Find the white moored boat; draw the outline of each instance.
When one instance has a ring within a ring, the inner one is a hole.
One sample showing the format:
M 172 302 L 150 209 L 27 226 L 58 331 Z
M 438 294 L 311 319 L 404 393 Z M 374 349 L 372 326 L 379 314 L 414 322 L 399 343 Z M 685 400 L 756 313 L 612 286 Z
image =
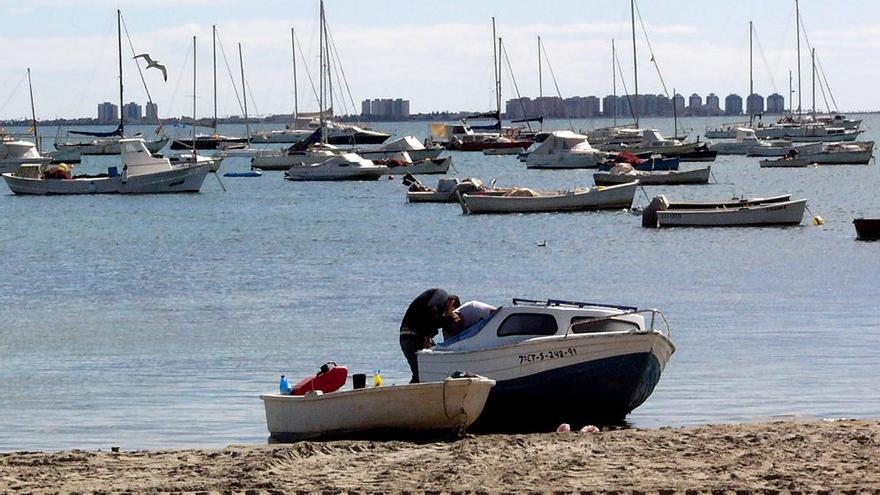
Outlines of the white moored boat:
M 390 435 L 394 436 L 459 433 L 476 421 L 481 415 L 491 389 L 496 381 L 481 377 L 447 378 L 448 374 L 431 382 L 377 387 L 322 393 L 310 393 L 303 396 L 268 394 L 260 396 L 264 403 L 268 429 L 272 439 L 283 441 L 334 437 Z
M 407 152 L 398 152 L 387 159 L 372 159 L 373 163 L 385 166 L 387 169 L 385 173 L 389 175 L 400 175 L 409 174 L 414 175 L 437 174 L 446 174 L 452 163 L 452 156 L 448 156 L 441 158 L 432 158 L 417 160 L 411 159 Z
M 439 180 L 436 188 L 432 189 L 421 184 L 415 177 L 405 175 L 403 183 L 409 187 L 407 194 L 407 201 L 413 203 L 453 203 L 458 201 L 457 195 L 475 191 L 479 191 L 484 194 L 494 193 L 501 194 L 509 190 L 504 190 L 490 189 L 486 188 L 481 180 L 476 178 L 468 178 L 464 179 L 452 178 L 444 178 Z
M 514 188 L 503 195 L 468 193 L 459 195 L 459 200 L 464 214 L 499 213 L 522 213 L 597 210 L 606 209 L 631 208 L 638 182 L 632 181 L 631 183 L 605 187 L 581 188 L 565 191 L 536 191 L 529 189 Z
M 725 227 L 748 226 L 797 225 L 802 222 L 807 199 L 791 200 L 789 195 L 768 198 L 746 199 L 737 201 L 713 203 L 709 202 L 683 202 L 673 203 L 668 201 L 665 196 L 661 195 L 654 198 L 643 211 L 642 226 L 652 228 L 681 226 L 688 227 Z
M 443 153 L 444 149 L 438 145 L 434 145 L 427 147 L 420 141 L 413 136 L 406 136 L 383 145 L 375 150 L 358 149 L 357 153 L 365 158 L 373 160 L 389 159 L 393 158 L 402 152 L 406 152 L 410 159 L 415 162 L 430 159 L 437 159 Z
M 108 168 L 108 174 L 76 176 L 68 178 L 47 178 L 41 170 L 25 167 L 16 173 L 7 173 L 2 175 L 12 192 L 16 194 L 47 195 L 54 194 L 120 194 L 131 193 L 136 194 L 198 192 L 207 174 L 211 159 L 199 156 L 195 162 L 187 162 L 174 165 L 168 159 L 154 157 L 147 149 L 142 138 L 120 139 L 122 172 L 117 174 L 117 167 Z
M 34 143 L 22 140 L 17 140 L 9 136 L 2 136 L 0 139 L 0 173 L 6 173 L 15 171 L 22 165 L 44 165 L 50 162 L 51 158 L 41 156 Z
M 742 127 L 736 129 L 736 136 L 734 141 L 725 141 L 715 142 L 709 145 L 709 149 L 717 151 L 719 155 L 748 155 L 754 153 L 758 153 L 764 156 L 780 156 L 784 155 L 794 148 L 791 141 L 783 140 L 776 140 L 758 139 L 754 129 Z
M 869 163 L 873 155 L 874 141 L 843 143 L 836 143 L 820 146 L 818 150 L 799 150 L 795 154 L 774 160 L 760 160 L 760 167 L 764 168 L 783 167 L 805 167 L 811 165 L 864 165 Z
M 554 428 L 562 422 L 583 424 L 589 421 L 618 422 L 650 396 L 674 350 L 664 318 L 657 310 L 640 311 L 636 308 L 552 300 L 542 301 L 514 299 L 512 305 L 501 307 L 490 317 L 446 341 L 417 354 L 420 378 L 424 380 L 437 380 L 460 368 L 497 381 L 478 425 L 482 429 L 521 431 L 536 431 Z M 655 329 L 655 323 L 662 324 L 662 329 Z
M 711 172 L 710 166 L 684 171 L 652 172 L 637 171 L 627 164 L 618 164 L 608 172 L 593 173 L 595 185 L 611 185 L 628 183 L 635 180 L 641 185 L 683 185 L 708 184 Z
M 388 168 L 382 165 L 378 165 L 353 153 L 336 154 L 318 163 L 301 163 L 291 166 L 285 173 L 285 179 L 293 181 L 327 181 L 350 180 L 376 180 L 387 173 Z
M 592 147 L 589 142 L 587 136 L 568 131 L 554 131 L 533 151 L 529 153 L 526 159 L 527 168 L 550 169 L 589 168 L 597 168 L 609 155 Z

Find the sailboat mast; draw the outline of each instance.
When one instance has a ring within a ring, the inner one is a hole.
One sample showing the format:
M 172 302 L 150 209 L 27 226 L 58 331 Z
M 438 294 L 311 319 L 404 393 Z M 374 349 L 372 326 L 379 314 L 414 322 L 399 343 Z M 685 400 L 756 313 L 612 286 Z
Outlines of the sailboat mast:
M 673 88 L 673 110 L 674 128 L 673 139 L 678 139 L 677 128 L 677 107 L 676 103 L 675 96 L 677 93 L 675 88 Z
M 296 62 L 295 39 L 295 33 L 294 28 L 291 28 L 291 43 L 292 51 L 293 73 L 294 104 L 294 123 L 298 117 L 298 98 L 297 71 Z
M 637 58 L 636 42 L 635 19 L 635 0 L 631 0 L 631 24 L 632 30 L 633 50 L 634 72 L 635 111 L 634 116 L 636 128 L 639 128 L 639 123 L 640 107 L 639 100 Z
M 617 127 L 617 104 L 616 81 L 616 53 L 615 42 L 612 38 L 612 79 L 613 93 L 612 108 L 613 126 Z
M 197 73 L 196 69 L 197 65 L 196 60 L 196 36 L 193 36 L 193 112 L 192 110 L 193 117 L 192 130 L 191 128 L 193 162 L 197 161 L 196 160 L 196 93 Z
M 811 52 L 812 70 L 812 114 L 813 122 L 816 122 L 816 76 L 815 53 L 815 48 L 812 48 Z
M 502 43 L 502 38 L 498 36 L 498 79 L 497 83 L 496 106 L 497 116 L 499 120 L 499 126 L 500 128 L 501 112 L 501 102 L 502 80 L 502 67 L 501 63 Z
M 325 126 L 324 105 L 324 92 L 325 94 L 324 79 L 325 75 L 324 68 L 325 61 L 324 56 L 325 47 L 324 40 L 325 37 L 324 6 L 323 0 L 320 1 L 319 38 L 319 60 L 320 66 L 319 70 L 320 78 L 319 115 L 319 119 L 321 134 L 321 143 L 326 145 L 327 139 Z
M 541 37 L 537 36 L 538 60 L 538 65 L 539 87 L 539 97 L 543 97 L 542 82 L 542 64 L 541 41 Z
M 793 83 L 792 72 L 790 69 L 789 71 L 789 116 L 793 115 Z
M 35 107 L 34 100 L 31 77 L 31 69 L 27 67 L 28 86 L 29 84 L 30 101 L 32 113 L 32 123 L 33 135 L 35 139 L 35 146 L 37 147 L 37 151 L 40 152 L 40 144 L 38 135 L 37 122 L 35 111 Z
M 244 115 L 246 130 L 246 138 L 249 146 L 251 137 L 248 117 L 247 96 L 245 76 L 243 61 L 242 48 L 241 43 L 238 43 L 240 62 L 241 76 L 243 97 Z
M 798 95 L 798 121 L 802 120 L 802 101 L 801 96 L 802 92 L 801 77 L 801 67 L 800 44 L 800 29 L 799 6 L 798 0 L 795 0 L 796 10 L 796 21 L 797 43 L 797 63 L 798 87 L 797 91 Z
M 213 120 L 212 125 L 215 135 L 217 132 L 218 121 L 217 108 L 217 68 L 216 45 L 216 25 L 212 25 L 212 39 L 213 73 Z
M 500 69 L 498 47 L 496 43 L 497 38 L 496 33 L 495 17 L 493 15 L 492 20 L 492 33 L 493 55 L 493 68 L 495 79 L 496 107 L 497 116 L 500 120 Z
M 124 137 L 124 110 L 123 76 L 122 53 L 121 22 L 121 10 L 117 9 L 118 48 L 118 60 L 119 82 L 119 97 L 120 105 L 119 109 L 120 113 L 120 118 L 119 127 L 120 137 Z
M 324 13 L 322 22 L 324 26 L 324 46 L 326 55 L 325 59 L 326 63 L 327 83 L 327 92 L 329 103 L 329 107 L 332 111 L 334 105 L 333 96 L 332 71 L 331 72 L 332 55 L 329 44 L 329 32 L 326 25 L 326 15 L 323 9 L 323 1 L 322 4 L 322 13 Z
M 749 88 L 749 96 L 747 99 L 747 106 L 748 104 L 748 99 L 754 94 L 753 81 L 753 22 L 749 20 Z M 753 122 L 754 118 L 754 114 L 750 111 L 749 113 L 750 117 L 750 127 Z

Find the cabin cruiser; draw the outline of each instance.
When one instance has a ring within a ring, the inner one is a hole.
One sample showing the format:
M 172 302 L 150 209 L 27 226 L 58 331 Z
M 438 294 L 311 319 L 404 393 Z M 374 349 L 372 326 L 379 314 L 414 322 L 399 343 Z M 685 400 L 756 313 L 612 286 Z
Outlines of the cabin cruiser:
M 669 156 L 676 156 L 696 152 L 703 144 L 698 142 L 684 143 L 676 139 L 668 139 L 663 137 L 657 129 L 635 129 L 619 128 L 616 136 L 612 136 L 606 139 L 605 143 L 599 146 L 603 151 L 628 151 L 636 153 L 647 152 Z
M 293 181 L 328 181 L 351 180 L 376 180 L 388 173 L 388 167 L 375 164 L 371 161 L 363 158 L 354 153 L 336 154 L 318 163 L 298 163 L 289 167 L 285 174 L 285 179 Z
M 587 136 L 569 131 L 554 131 L 533 151 L 529 153 L 526 159 L 527 168 L 596 168 L 608 157 L 608 153 L 596 149 L 591 146 Z
M 39 165 L 27 165 L 20 167 L 18 172 L 1 174 L 13 193 L 34 195 L 63 194 L 165 193 L 184 192 L 198 192 L 208 172 L 210 158 L 198 156 L 193 161 L 174 165 L 166 158 L 156 157 L 151 154 L 142 138 L 119 139 L 121 151 L 122 172 L 115 166 L 109 167 L 106 174 L 71 176 L 69 167 L 65 165 L 44 170 Z
M 741 127 L 736 129 L 735 141 L 726 141 L 716 142 L 709 145 L 709 149 L 717 151 L 721 155 L 742 155 L 781 156 L 790 152 L 794 147 L 791 141 L 781 139 L 777 140 L 763 139 L 758 138 L 754 129 L 745 127 Z
M 664 316 L 657 310 L 569 301 L 514 299 L 512 305 L 498 308 L 491 316 L 432 348 L 417 353 L 420 378 L 424 381 L 441 380 L 456 370 L 463 370 L 497 380 L 478 425 L 491 430 L 537 431 L 555 427 L 564 421 L 573 425 L 596 421 L 618 423 L 650 396 L 675 348 Z
M 414 136 L 405 136 L 372 150 L 360 149 L 357 150 L 358 154 L 365 158 L 376 160 L 377 159 L 391 159 L 403 152 L 413 161 L 419 161 L 427 159 L 436 159 L 443 153 L 444 148 L 438 145 L 429 143 L 427 147 Z
M 17 140 L 11 136 L 3 136 L 0 140 L 0 173 L 14 172 L 22 165 L 28 164 L 33 165 L 44 165 L 49 163 L 51 158 L 41 156 L 37 149 L 35 144 L 28 141 L 21 140 Z
M 79 156 L 90 155 L 120 155 L 120 137 L 99 137 L 85 142 L 55 142 L 54 147 L 59 152 L 78 153 Z M 152 140 L 144 140 L 144 144 L 151 153 L 157 153 L 164 148 L 169 141 L 166 137 Z M 139 138 L 143 136 L 138 134 L 132 137 Z

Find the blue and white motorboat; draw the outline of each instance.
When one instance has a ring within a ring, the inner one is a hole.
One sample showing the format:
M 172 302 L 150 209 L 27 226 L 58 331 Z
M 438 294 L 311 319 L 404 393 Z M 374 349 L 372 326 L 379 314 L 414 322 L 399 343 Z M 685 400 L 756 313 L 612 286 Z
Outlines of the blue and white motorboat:
M 665 317 L 658 310 L 567 301 L 514 299 L 511 306 L 501 307 L 490 317 L 437 346 L 418 352 L 419 378 L 424 381 L 441 380 L 458 369 L 496 380 L 482 417 L 475 427 L 493 431 L 545 431 L 563 422 L 574 425 L 592 423 L 617 424 L 650 396 L 675 349 Z

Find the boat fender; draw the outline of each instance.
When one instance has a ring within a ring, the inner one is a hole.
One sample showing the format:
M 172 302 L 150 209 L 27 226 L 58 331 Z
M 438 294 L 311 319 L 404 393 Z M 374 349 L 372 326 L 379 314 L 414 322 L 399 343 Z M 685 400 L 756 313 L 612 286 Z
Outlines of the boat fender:
M 664 195 L 658 195 L 644 209 L 642 213 L 642 226 L 648 228 L 658 228 L 658 217 L 657 212 L 667 210 L 671 204 Z

